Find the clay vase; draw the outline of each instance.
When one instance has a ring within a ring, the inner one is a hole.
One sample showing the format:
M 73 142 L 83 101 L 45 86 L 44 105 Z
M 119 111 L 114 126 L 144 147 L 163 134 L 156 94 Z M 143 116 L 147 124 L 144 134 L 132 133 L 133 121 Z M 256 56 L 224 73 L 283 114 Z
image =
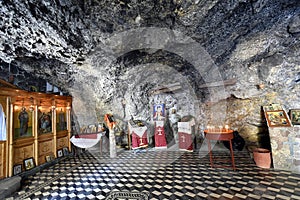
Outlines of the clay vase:
M 260 148 L 255 148 L 253 151 L 253 157 L 255 162 L 258 167 L 265 168 L 270 168 L 271 164 L 271 153 L 268 149 Z

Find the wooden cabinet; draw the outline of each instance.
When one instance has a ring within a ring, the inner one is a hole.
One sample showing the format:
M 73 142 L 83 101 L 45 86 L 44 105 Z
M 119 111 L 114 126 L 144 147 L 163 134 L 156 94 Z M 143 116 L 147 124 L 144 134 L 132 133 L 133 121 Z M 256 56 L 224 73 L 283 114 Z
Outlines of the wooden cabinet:
M 46 156 L 51 156 L 55 155 L 54 146 L 54 141 L 52 132 L 47 134 L 41 135 L 38 138 L 38 164 L 42 164 L 46 162 Z
M 72 96 L 61 96 L 53 94 L 49 94 L 34 92 L 23 91 L 12 87 L 6 87 L 2 84 L 0 87 L 0 103 L 3 109 L 3 113 L 5 117 L 6 131 L 6 136 L 0 139 L 0 179 L 15 175 L 14 174 L 14 166 L 22 165 L 22 171 L 25 171 L 24 160 L 29 158 L 33 158 L 35 166 L 37 166 L 47 162 L 46 157 L 51 156 L 56 158 L 58 149 L 67 148 L 71 151 L 70 144 L 70 133 L 71 129 L 70 120 L 70 112 L 72 101 Z

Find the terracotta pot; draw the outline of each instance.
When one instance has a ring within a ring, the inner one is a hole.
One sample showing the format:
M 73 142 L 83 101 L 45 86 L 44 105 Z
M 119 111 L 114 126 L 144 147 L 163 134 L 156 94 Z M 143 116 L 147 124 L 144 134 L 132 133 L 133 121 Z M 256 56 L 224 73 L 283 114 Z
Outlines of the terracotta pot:
M 253 151 L 253 157 L 255 162 L 258 167 L 265 168 L 270 168 L 271 164 L 271 153 L 268 149 L 260 148 L 255 148 Z

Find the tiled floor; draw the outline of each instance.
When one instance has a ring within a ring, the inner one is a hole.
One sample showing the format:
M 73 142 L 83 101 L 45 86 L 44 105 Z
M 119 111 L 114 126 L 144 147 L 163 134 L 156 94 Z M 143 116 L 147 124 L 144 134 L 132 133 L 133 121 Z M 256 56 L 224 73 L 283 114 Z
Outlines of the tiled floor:
M 136 193 L 130 198 L 123 197 L 114 199 L 138 199 L 137 194 L 143 193 L 148 199 L 264 199 L 300 199 L 300 175 L 285 171 L 270 169 L 264 169 L 256 167 L 249 155 L 248 151 L 239 151 L 235 152 L 235 157 L 237 170 L 216 168 L 210 168 L 208 155 L 205 149 L 201 149 L 194 152 L 183 152 L 172 149 L 162 150 L 148 149 L 148 151 L 120 151 L 117 158 L 111 159 L 108 153 L 104 153 L 102 157 L 97 150 L 92 149 L 83 153 L 78 157 L 71 156 L 66 157 L 57 164 L 36 174 L 25 181 L 21 190 L 15 194 L 9 199 L 113 199 L 111 195 L 116 191 Z M 214 155 L 221 157 L 228 156 L 230 151 L 215 147 Z

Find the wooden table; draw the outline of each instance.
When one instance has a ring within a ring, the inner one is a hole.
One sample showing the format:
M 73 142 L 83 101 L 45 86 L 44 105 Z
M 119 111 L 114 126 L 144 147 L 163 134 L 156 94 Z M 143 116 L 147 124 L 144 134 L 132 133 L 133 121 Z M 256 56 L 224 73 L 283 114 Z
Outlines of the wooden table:
M 232 140 L 234 136 L 233 134 L 233 130 L 225 129 L 214 129 L 210 130 L 204 130 L 205 138 L 207 139 L 209 155 L 210 157 L 210 161 L 211 167 L 223 167 L 227 168 L 229 166 L 221 165 L 215 165 L 213 161 L 213 157 L 212 152 L 210 140 L 221 141 L 229 141 L 230 147 L 231 160 L 217 159 L 214 160 L 218 161 L 216 160 L 223 161 L 231 161 L 232 166 L 233 170 L 236 170 L 235 165 L 233 148 L 232 147 Z

